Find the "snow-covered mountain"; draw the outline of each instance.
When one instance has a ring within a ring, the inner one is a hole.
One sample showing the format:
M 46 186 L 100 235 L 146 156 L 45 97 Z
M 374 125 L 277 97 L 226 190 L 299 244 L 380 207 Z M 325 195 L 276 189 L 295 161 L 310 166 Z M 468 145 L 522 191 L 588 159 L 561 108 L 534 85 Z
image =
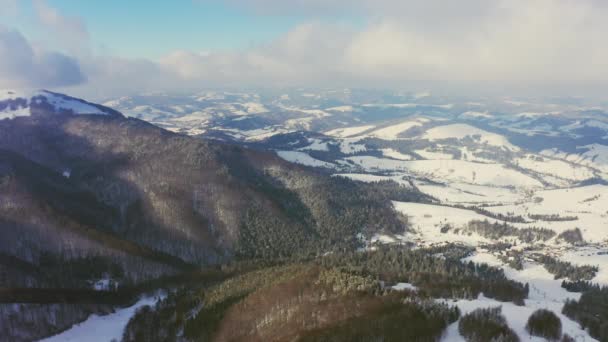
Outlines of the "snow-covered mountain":
M 107 258 L 123 268 L 123 283 L 140 272 L 131 255 L 141 258 L 148 276 L 176 273 L 186 263 L 214 263 L 244 255 L 246 259 L 284 257 L 297 250 L 305 255 L 331 257 L 333 246 L 359 253 L 381 250 L 380 245 L 410 246 L 434 252 L 423 257 L 436 258 L 435 251 L 456 246 L 457 265 L 484 264 L 500 269 L 511 285 L 491 277 L 491 287 L 474 298 L 445 291 L 434 301 L 458 306 L 464 314 L 478 308 L 501 306 L 509 325 L 526 341 L 525 319 L 538 309 L 549 309 L 559 316 L 565 333 L 580 341 L 594 341 L 572 316 L 561 313 L 566 300 L 576 301 L 583 295 L 570 291 L 582 280 L 608 286 L 608 116 L 603 107 L 576 102 L 550 103 L 529 99 L 446 98 L 424 93 L 388 93 L 351 90 L 296 90 L 273 92 L 238 92 L 212 91 L 186 95 L 150 94 L 111 99 L 100 105 L 48 91 L 21 92 L 5 91 L 0 99 L 0 149 L 1 186 L 0 211 L 15 229 L 0 231 L 5 253 L 24 262 L 37 272 L 26 276 L 20 266 L 8 273 L 16 284 L 48 281 L 37 267 L 42 255 L 60 255 L 64 262 L 94 253 L 97 258 Z M 490 296 L 496 280 L 506 287 L 528 284 L 522 301 Z M 430 290 L 429 284 L 412 282 L 383 287 L 403 291 Z M 90 287 L 115 277 L 94 274 L 76 285 Z M 444 340 L 459 340 L 456 322 L 447 328 Z M 205 306 L 194 303 L 191 316 L 203 312 Z M 13 231 L 31 230 L 26 239 Z M 239 309 L 230 311 L 242 323 Z M 66 219 L 71 225 L 69 230 L 62 230 Z M 11 318 L 12 307 L 3 311 Z M 29 212 L 24 222 L 21 212 Z M 61 263 L 48 266 L 57 270 Z
M 123 116 L 118 112 L 110 108 L 93 103 L 88 102 L 84 100 L 53 92 L 46 90 L 0 90 L 0 120 L 5 119 L 13 119 L 19 117 L 60 114 L 83 115 L 92 115 Z
M 189 134 L 235 142 L 259 149 L 273 150 L 284 160 L 314 168 L 320 172 L 371 184 L 387 180 L 418 191 L 434 199 L 429 203 L 393 202 L 395 209 L 408 217 L 413 229 L 403 234 L 379 234 L 368 241 L 369 245 L 403 243 L 429 247 L 450 243 L 459 243 L 477 249 L 467 260 L 499 266 L 512 279 L 529 283 L 532 290 L 525 306 L 504 307 L 511 325 L 525 338 L 525 328 L 516 318 L 539 308 L 550 308 L 559 314 L 569 334 L 581 340 L 591 337 L 560 311 L 566 299 L 577 300 L 581 294 L 569 292 L 560 287 L 562 280 L 579 281 L 548 272 L 547 259 L 573 266 L 590 265 L 598 269 L 587 279 L 602 285 L 608 285 L 608 211 L 608 115 L 606 108 L 569 100 L 548 102 L 536 99 L 454 99 L 433 97 L 430 93 L 421 98 L 410 94 L 385 96 L 320 91 L 277 96 L 263 96 L 252 94 L 238 98 L 207 94 L 199 104 L 190 104 L 186 113 L 166 108 L 153 107 L 169 114 L 155 117 L 156 124 Z M 476 301 L 462 301 L 457 305 L 466 312 L 475 308 L 502 305 L 494 300 L 484 298 Z M 252 99 L 265 111 L 249 112 L 241 104 Z

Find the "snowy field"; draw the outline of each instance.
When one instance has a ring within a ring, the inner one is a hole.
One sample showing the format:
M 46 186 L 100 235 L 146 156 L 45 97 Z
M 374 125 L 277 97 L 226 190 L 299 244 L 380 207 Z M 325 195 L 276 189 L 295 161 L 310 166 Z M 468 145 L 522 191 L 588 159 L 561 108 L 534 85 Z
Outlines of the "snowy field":
M 95 314 L 91 315 L 88 319 L 57 335 L 41 340 L 41 342 L 101 342 L 120 341 L 125 327 L 130 319 L 138 309 L 147 305 L 151 306 L 155 305 L 156 301 L 163 296 L 158 294 L 157 296 L 145 297 L 141 298 L 137 303 L 129 307 L 117 310 L 113 313 L 107 315 L 101 316 Z
M 411 230 L 400 235 L 377 234 L 369 238 L 368 248 L 375 248 L 375 244 L 394 244 L 413 243 L 418 246 L 431 246 L 449 243 L 460 243 L 477 248 L 476 252 L 464 261 L 488 264 L 503 269 L 507 277 L 530 286 L 529 297 L 523 306 L 500 302 L 481 296 L 474 300 L 445 300 L 459 307 L 464 315 L 476 309 L 500 306 L 510 326 L 523 341 L 543 341 L 528 334 L 525 329 L 528 317 L 536 310 L 542 308 L 553 311 L 562 320 L 563 332 L 580 341 L 594 341 L 578 324 L 560 313 L 566 299 L 578 299 L 581 294 L 568 292 L 560 286 L 563 279 L 556 279 L 541 265 L 532 260 L 533 253 L 544 254 L 575 265 L 591 265 L 599 268 L 592 282 L 608 286 L 608 185 L 589 180 L 608 179 L 608 147 L 596 144 L 581 147 L 581 154 L 571 154 L 550 150 L 538 154 L 516 147 L 504 136 L 461 123 L 447 124 L 435 119 L 412 118 L 388 126 L 361 126 L 331 131 L 329 140 L 315 141 L 295 154 L 279 154 L 285 159 L 308 165 L 324 167 L 335 171 L 334 175 L 368 183 L 391 180 L 403 186 L 415 188 L 434 199 L 429 203 L 393 202 L 394 208 L 408 217 Z M 524 242 L 514 233 L 495 239 L 490 239 L 468 229 L 470 221 L 485 221 L 491 223 L 506 224 L 515 229 L 544 228 L 552 231 L 556 234 L 544 241 Z M 492 254 L 482 246 L 502 241 L 514 244 L 513 251 L 520 251 L 523 262 L 523 270 L 512 269 L 505 261 L 506 252 Z M 343 154 L 331 163 L 314 159 L 305 153 L 308 149 L 323 150 L 323 143 L 339 146 Z M 560 233 L 580 229 L 584 242 L 580 245 L 571 244 L 558 237 Z M 444 341 L 463 341 L 456 323 L 448 327 Z M 371 147 L 365 143 L 367 138 L 381 139 L 390 142 Z M 408 285 L 398 285 L 394 289 L 410 289 Z M 454 208 L 456 204 L 470 208 Z M 509 221 L 503 221 L 505 217 L 512 217 Z M 487 118 L 482 112 L 480 117 Z

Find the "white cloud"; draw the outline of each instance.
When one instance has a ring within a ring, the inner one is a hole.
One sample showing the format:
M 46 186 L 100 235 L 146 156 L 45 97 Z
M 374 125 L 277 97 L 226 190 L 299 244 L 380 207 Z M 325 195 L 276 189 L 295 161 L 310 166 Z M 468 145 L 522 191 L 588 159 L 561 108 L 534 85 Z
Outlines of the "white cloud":
M 33 7 L 36 13 L 38 21 L 46 30 L 53 43 L 59 46 L 64 46 L 73 51 L 78 51 L 84 45 L 88 44 L 89 34 L 86 26 L 82 19 L 75 17 L 66 16 L 61 13 L 57 9 L 50 6 L 46 0 L 33 0 Z
M 180 90 L 220 86 L 263 86 L 284 85 L 389 87 L 423 83 L 427 85 L 448 84 L 471 91 L 472 87 L 485 88 L 487 84 L 535 87 L 550 91 L 558 86 L 595 86 L 608 84 L 608 48 L 604 42 L 608 27 L 608 5 L 599 0 L 483 0 L 440 1 L 386 0 L 295 0 L 289 3 L 277 0 L 231 0 L 233 5 L 253 8 L 260 12 L 265 8 L 272 8 L 275 13 L 299 11 L 320 19 L 296 26 L 274 41 L 242 50 L 200 53 L 186 50 L 175 51 L 156 61 L 143 59 L 137 60 L 108 56 L 97 56 L 86 53 L 75 53 L 90 82 L 78 90 L 107 94 L 120 94 L 151 90 Z M 37 0 L 40 21 L 59 35 L 69 35 L 72 27 L 77 34 L 72 40 L 88 40 L 88 33 L 82 21 L 64 16 L 48 6 L 43 0 Z M 320 14 L 336 13 L 345 6 L 369 19 L 364 26 L 336 25 Z
M 529 83 L 550 85 L 555 82 L 599 83 L 608 81 L 608 47 L 604 42 L 608 27 L 608 7 L 591 0 L 497 0 L 493 1 L 467 0 L 447 3 L 434 0 L 423 2 L 379 0 L 376 11 L 385 10 L 384 15 L 372 20 L 362 29 L 350 30 L 335 26 L 311 23 L 298 26 L 273 43 L 239 52 L 198 56 L 184 52 L 173 54 L 164 61 L 166 66 L 173 67 L 184 77 L 224 80 L 239 76 L 242 82 L 251 82 L 253 78 L 265 81 L 317 82 L 321 84 L 337 81 L 382 84 L 395 84 L 420 80 L 440 82 L 502 82 L 506 84 Z M 315 10 L 322 2 L 299 0 L 295 6 L 309 6 Z M 361 8 L 371 7 L 371 1 L 357 0 L 355 5 Z M 252 3 L 269 7 L 274 0 L 257 0 Z M 346 1 L 334 1 L 325 5 L 342 5 Z M 415 15 L 424 15 L 414 20 Z
M 2 15 L 9 16 L 15 16 L 18 12 L 18 1 L 20 0 L 0 0 L 0 17 L 4 16 Z
M 0 26 L 0 87 L 12 88 L 17 87 L 56 87 L 79 84 L 85 81 L 85 77 L 81 72 L 78 62 L 73 58 L 58 52 L 44 50 L 31 46 L 29 42 L 17 31 L 7 29 Z

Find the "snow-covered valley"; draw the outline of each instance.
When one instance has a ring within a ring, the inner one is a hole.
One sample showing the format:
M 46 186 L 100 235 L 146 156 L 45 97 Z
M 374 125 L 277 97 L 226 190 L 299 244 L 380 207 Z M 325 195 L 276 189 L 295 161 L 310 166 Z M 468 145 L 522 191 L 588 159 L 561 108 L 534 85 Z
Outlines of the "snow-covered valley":
M 362 186 L 376 187 L 396 197 L 385 202 L 389 211 L 407 222 L 405 231 L 377 231 L 366 235 L 366 226 L 346 238 L 362 242 L 355 247 L 360 251 L 378 251 L 380 245 L 430 250 L 453 245 L 465 247 L 471 251 L 460 262 L 490 265 L 503 270 L 506 278 L 526 285 L 527 297 L 520 305 L 481 293 L 477 298 L 446 297 L 435 301 L 457 306 L 463 316 L 480 308 L 500 307 L 507 322 L 521 340 L 541 341 L 526 331 L 527 318 L 539 309 L 548 309 L 560 319 L 564 333 L 579 341 L 593 341 L 589 331 L 562 310 L 566 303 L 582 298 L 580 286 L 608 286 L 608 210 L 608 115 L 588 112 L 582 107 L 564 106 L 562 111 L 533 111 L 521 104 L 502 103 L 496 107 L 443 101 L 420 103 L 401 101 L 382 103 L 324 98 L 325 94 L 279 97 L 249 93 L 203 92 L 187 96 L 151 95 L 108 100 L 105 105 L 119 109 L 128 117 L 145 120 L 171 131 L 168 136 L 179 137 L 186 135 L 240 145 L 266 154 L 295 170 L 306 170 L 329 179 Z M 42 91 L 18 96 L 13 92 L 0 99 L 0 120 L 17 121 L 38 115 L 37 106 L 41 101 L 51 114 L 107 114 L 112 112 L 80 100 Z M 144 298 L 135 305 L 105 316 L 94 316 L 47 341 L 75 341 L 95 331 L 102 340 L 119 339 L 126 324 L 140 306 L 152 304 L 152 299 Z M 443 337 L 445 341 L 463 341 L 456 322 L 449 326 Z M 418 291 L 413 284 L 400 282 L 390 288 L 399 291 Z M 70 180 L 73 169 L 61 169 L 65 182 Z M 262 166 L 264 174 L 275 175 L 275 167 Z M 404 200 L 399 190 L 416 195 Z
M 594 146 L 582 154 L 558 153 L 547 150 L 541 152 L 512 144 L 508 137 L 463 123 L 454 124 L 440 120 L 419 116 L 386 126 L 379 124 L 336 129 L 326 133 L 326 138 L 317 138 L 298 153 L 309 153 L 310 159 L 300 154 L 298 158 L 289 157 L 284 149 L 278 153 L 289 161 L 331 172 L 336 177 L 344 177 L 363 182 L 393 181 L 403 187 L 414 187 L 433 199 L 426 203 L 394 202 L 395 209 L 408 217 L 411 229 L 401 234 L 376 235 L 370 239 L 369 244 L 412 244 L 419 247 L 430 247 L 453 243 L 474 247 L 477 251 L 462 262 L 482 263 L 502 268 L 509 279 L 529 284 L 531 293 L 523 306 L 501 302 L 481 296 L 475 300 L 445 300 L 458 306 L 464 315 L 478 308 L 502 307 L 502 313 L 521 340 L 540 341 L 544 339 L 532 336 L 524 329 L 529 316 L 537 309 L 547 309 L 554 312 L 562 321 L 563 331 L 577 341 L 595 341 L 578 323 L 561 313 L 566 300 L 578 300 L 581 293 L 569 292 L 561 286 L 564 280 L 575 282 L 580 280 L 550 273 L 541 256 L 546 256 L 555 262 L 597 268 L 588 281 L 603 286 L 608 285 L 608 192 L 604 145 Z M 454 322 L 447 330 L 444 341 L 463 341 Z M 299 138 L 289 142 L 295 146 L 306 145 L 306 141 Z M 348 147 L 354 144 L 360 146 L 355 150 Z M 529 237 L 537 232 L 543 237 Z M 322 142 L 324 150 L 316 148 Z M 502 230 L 495 234 L 487 230 Z M 282 141 L 281 148 L 289 146 Z M 575 234 L 577 241 L 569 240 Z
M 40 342 L 79 342 L 83 341 L 92 342 L 99 342 L 118 341 L 122 340 L 123 332 L 127 324 L 137 311 L 146 306 L 154 306 L 157 301 L 162 299 L 166 296 L 161 293 L 155 295 L 143 296 L 134 304 L 128 307 L 116 309 L 115 312 L 105 315 L 100 315 L 94 314 L 89 317 L 85 321 L 75 325 L 62 333 L 40 340 Z

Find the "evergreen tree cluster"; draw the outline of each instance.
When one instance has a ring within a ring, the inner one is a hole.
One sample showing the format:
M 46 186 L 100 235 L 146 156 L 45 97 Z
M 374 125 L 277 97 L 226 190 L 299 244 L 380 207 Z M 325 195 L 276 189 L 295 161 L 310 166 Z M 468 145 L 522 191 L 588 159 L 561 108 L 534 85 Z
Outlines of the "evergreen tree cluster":
M 565 315 L 579 323 L 583 329 L 587 329 L 591 336 L 601 341 L 608 341 L 608 287 L 602 287 L 598 285 L 590 285 L 582 294 L 579 300 L 568 300 L 565 304 L 562 311 Z
M 552 311 L 544 309 L 538 309 L 530 316 L 526 325 L 526 330 L 532 335 L 542 337 L 551 341 L 558 341 L 562 336 L 562 324 L 560 318 Z
M 491 223 L 487 220 L 479 221 L 481 220 L 475 220 L 468 223 L 467 227 L 465 229 L 468 231 L 474 232 L 480 235 L 493 240 L 497 240 L 507 236 L 514 236 L 523 242 L 530 243 L 540 241 L 546 241 L 552 238 L 556 235 L 554 231 L 544 228 L 539 228 L 535 227 L 529 228 L 517 228 L 507 224 L 506 222 L 500 223 L 497 222 Z
M 547 255 L 536 255 L 532 257 L 537 261 L 541 263 L 547 270 L 555 276 L 555 279 L 568 278 L 572 280 L 590 280 L 594 278 L 599 269 L 597 266 L 585 265 L 574 265 L 570 262 L 562 261 Z
M 479 265 L 472 262 L 464 263 L 460 261 L 470 250 L 465 247 L 451 245 L 437 249 L 421 249 L 413 250 L 401 247 L 380 247 L 374 251 L 347 253 L 334 253 L 319 260 L 319 264 L 329 267 L 335 267 L 344 271 L 372 277 L 391 283 L 403 282 L 412 283 L 432 296 L 440 298 L 477 298 L 481 292 L 488 297 L 503 301 L 511 301 L 522 306 L 529 290 L 528 285 L 507 279 L 502 270 L 483 264 Z
M 490 341 L 511 342 L 519 342 L 520 340 L 516 333 L 508 326 L 506 319 L 502 314 L 502 307 L 496 307 L 494 308 L 487 308 L 477 309 L 463 316 L 459 322 L 459 333 L 469 342 L 486 342 Z

